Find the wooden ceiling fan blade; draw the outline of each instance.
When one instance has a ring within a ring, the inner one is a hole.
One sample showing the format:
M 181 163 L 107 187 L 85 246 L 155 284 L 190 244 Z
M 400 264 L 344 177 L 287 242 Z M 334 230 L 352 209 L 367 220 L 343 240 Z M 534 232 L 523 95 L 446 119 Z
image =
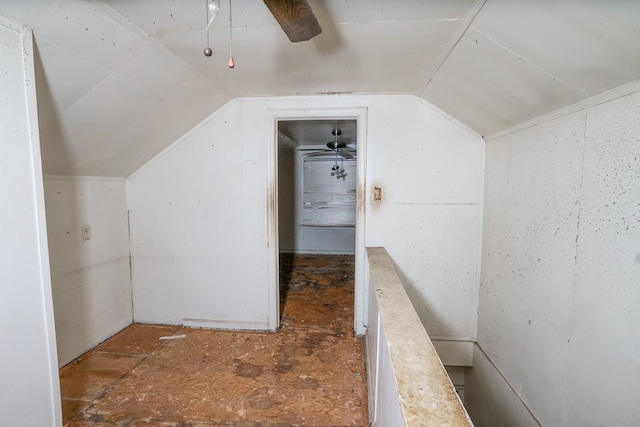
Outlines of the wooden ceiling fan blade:
M 264 2 L 280 25 L 291 42 L 307 41 L 314 37 L 322 32 L 322 30 L 310 6 L 306 0 L 264 0 Z

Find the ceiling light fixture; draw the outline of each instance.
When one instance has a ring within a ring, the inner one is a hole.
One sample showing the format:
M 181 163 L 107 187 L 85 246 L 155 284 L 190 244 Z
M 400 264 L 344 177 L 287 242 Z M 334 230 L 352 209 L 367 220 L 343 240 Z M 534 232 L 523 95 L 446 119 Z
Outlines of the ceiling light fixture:
M 335 140 L 327 143 L 327 146 L 333 150 L 335 155 L 335 162 L 331 169 L 331 176 L 335 176 L 337 180 L 341 179 L 345 179 L 347 174 L 344 169 L 344 168 L 338 165 L 338 161 L 339 149 L 346 145 L 339 143 L 338 139 L 342 132 L 337 128 L 331 133 L 335 136 Z
M 207 0 L 206 7 L 206 23 L 207 21 L 206 30 L 206 47 L 204 50 L 204 55 L 208 57 L 212 56 L 212 49 L 208 46 L 210 46 L 209 34 L 209 30 L 213 22 L 217 16 L 219 12 L 220 8 L 220 0 Z
M 331 176 L 335 176 L 337 180 L 341 179 L 345 179 L 347 175 L 347 174 L 344 168 L 338 165 L 336 157 L 335 164 L 332 166 L 331 171 Z

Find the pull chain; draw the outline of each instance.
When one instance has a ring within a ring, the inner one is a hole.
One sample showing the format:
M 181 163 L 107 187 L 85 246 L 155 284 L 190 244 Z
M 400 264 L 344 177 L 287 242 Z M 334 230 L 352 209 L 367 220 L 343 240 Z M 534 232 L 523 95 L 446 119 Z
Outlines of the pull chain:
M 232 53 L 232 9 L 231 4 L 232 0 L 229 0 L 229 55 L 228 64 L 227 64 L 230 69 L 234 69 L 235 65 Z
M 212 24 L 219 12 L 220 7 L 219 4 L 219 0 L 206 0 L 206 47 L 204 50 L 204 55 L 208 57 L 212 56 L 212 50 L 210 46 L 209 30 Z
M 204 50 L 204 55 L 208 57 L 212 56 L 212 50 L 209 46 L 209 28 L 207 25 L 206 32 L 206 46 L 207 46 Z

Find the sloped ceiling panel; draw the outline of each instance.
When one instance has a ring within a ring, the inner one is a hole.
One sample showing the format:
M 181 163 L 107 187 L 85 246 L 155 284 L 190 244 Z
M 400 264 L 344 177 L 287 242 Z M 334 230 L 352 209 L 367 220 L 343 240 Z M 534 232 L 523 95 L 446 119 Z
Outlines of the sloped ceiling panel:
M 66 50 L 51 45 L 39 39 L 36 48 L 36 65 L 38 97 L 38 107 L 40 126 L 47 126 L 57 119 L 58 113 L 63 112 L 68 109 L 100 83 L 104 79 L 108 77 L 112 70 Z
M 231 70 L 226 67 L 229 48 L 229 1 L 221 0 L 222 10 L 210 30 L 210 44 L 215 54 L 208 59 L 201 52 L 208 43 L 205 32 L 206 0 L 0 0 L 0 13 L 33 29 L 36 40 L 37 84 L 45 174 L 127 176 L 214 111 L 234 97 L 334 93 L 407 93 L 421 96 L 482 135 L 489 135 L 572 103 L 640 79 L 640 2 L 633 0 L 401 0 L 309 0 L 324 32 L 308 42 L 290 43 L 261 0 L 233 0 L 233 53 L 237 67 Z
M 483 135 L 489 135 L 559 108 L 640 79 L 640 2 L 620 0 L 603 2 L 574 0 L 558 1 L 488 0 L 460 41 L 423 92 L 422 96 Z
M 438 106 L 484 136 L 581 99 L 580 94 L 502 48 L 472 28 L 465 35 L 435 76 L 425 92 L 426 99 Z
M 353 23 L 388 22 L 397 21 L 460 20 L 475 0 L 404 0 L 395 2 L 387 0 L 308 0 L 323 29 L 322 37 L 333 31 L 331 27 L 338 24 Z M 106 4 L 138 26 L 143 31 L 153 37 L 168 33 L 183 32 L 201 32 L 204 40 L 205 18 L 205 1 L 188 0 L 103 0 Z M 233 19 L 234 27 L 242 28 L 246 26 L 270 31 L 277 30 L 283 39 L 288 40 L 268 10 L 261 1 L 247 0 L 233 0 Z M 221 0 L 222 10 L 211 28 L 228 30 L 228 1 Z
M 185 61 L 212 80 L 218 82 L 223 89 L 237 96 L 258 96 L 344 92 L 353 93 L 413 93 L 423 80 L 424 75 L 440 52 L 457 25 L 456 21 L 416 21 L 361 24 L 357 23 L 335 25 L 340 37 L 351 41 L 341 47 L 337 44 L 324 46 L 322 41 L 292 44 L 282 44 L 283 32 L 278 28 L 268 32 L 258 28 L 243 28 L 234 31 L 233 50 L 236 68 L 232 70 L 227 69 L 228 45 L 228 35 L 223 31 L 212 32 L 210 45 L 214 52 L 213 57 L 207 58 L 202 53 L 203 33 L 174 33 L 161 35 L 158 40 L 172 51 L 179 52 Z M 407 42 L 407 40 L 429 40 L 424 43 Z
M 290 43 L 275 20 L 262 2 L 233 1 L 233 54 L 237 67 L 231 71 L 226 67 L 229 50 L 229 20 L 227 3 L 223 1 L 221 11 L 211 27 L 209 38 L 214 54 L 209 59 L 201 53 L 207 42 L 203 2 L 181 2 L 150 0 L 117 1 L 106 0 L 110 7 L 127 18 L 198 71 L 235 96 L 258 96 L 327 93 L 415 93 L 472 2 L 472 0 L 440 1 L 408 0 L 401 3 L 382 1 L 310 1 L 311 5 L 323 28 L 323 32 L 308 43 Z
M 586 97 L 593 96 L 640 78 L 640 2 L 632 0 L 621 0 L 599 1 L 592 0 L 534 1 L 492 0 L 485 5 L 482 12 L 473 23 L 474 28 L 509 51 Z
M 67 175 L 128 176 L 156 154 L 169 145 L 228 100 L 229 96 L 211 87 L 209 83 L 185 69 L 179 62 L 157 49 L 147 48 L 128 63 L 110 75 L 81 100 L 59 115 L 59 120 L 41 129 L 43 156 L 43 166 L 46 173 Z
M 4 0 L 0 5 L 0 14 L 9 16 L 33 29 L 36 40 L 37 91 L 44 174 L 56 175 L 109 176 L 126 177 L 225 103 L 233 98 L 113 11 L 101 2 L 68 0 L 23 2 L 18 0 Z

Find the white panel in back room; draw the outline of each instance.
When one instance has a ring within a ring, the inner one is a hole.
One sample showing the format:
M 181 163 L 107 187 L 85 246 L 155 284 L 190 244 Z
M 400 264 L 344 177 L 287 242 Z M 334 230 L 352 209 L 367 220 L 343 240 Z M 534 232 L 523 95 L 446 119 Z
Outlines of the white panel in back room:
M 583 99 L 582 95 L 577 91 L 552 78 L 478 32 L 470 28 L 466 33 L 423 93 L 423 97 L 468 126 L 484 135 L 488 135 L 548 112 Z
M 640 37 L 637 32 L 640 19 L 640 2 L 626 1 L 585 2 L 580 0 L 548 1 L 538 1 L 490 0 L 472 23 L 475 29 L 583 95 L 593 96 L 640 78 Z

